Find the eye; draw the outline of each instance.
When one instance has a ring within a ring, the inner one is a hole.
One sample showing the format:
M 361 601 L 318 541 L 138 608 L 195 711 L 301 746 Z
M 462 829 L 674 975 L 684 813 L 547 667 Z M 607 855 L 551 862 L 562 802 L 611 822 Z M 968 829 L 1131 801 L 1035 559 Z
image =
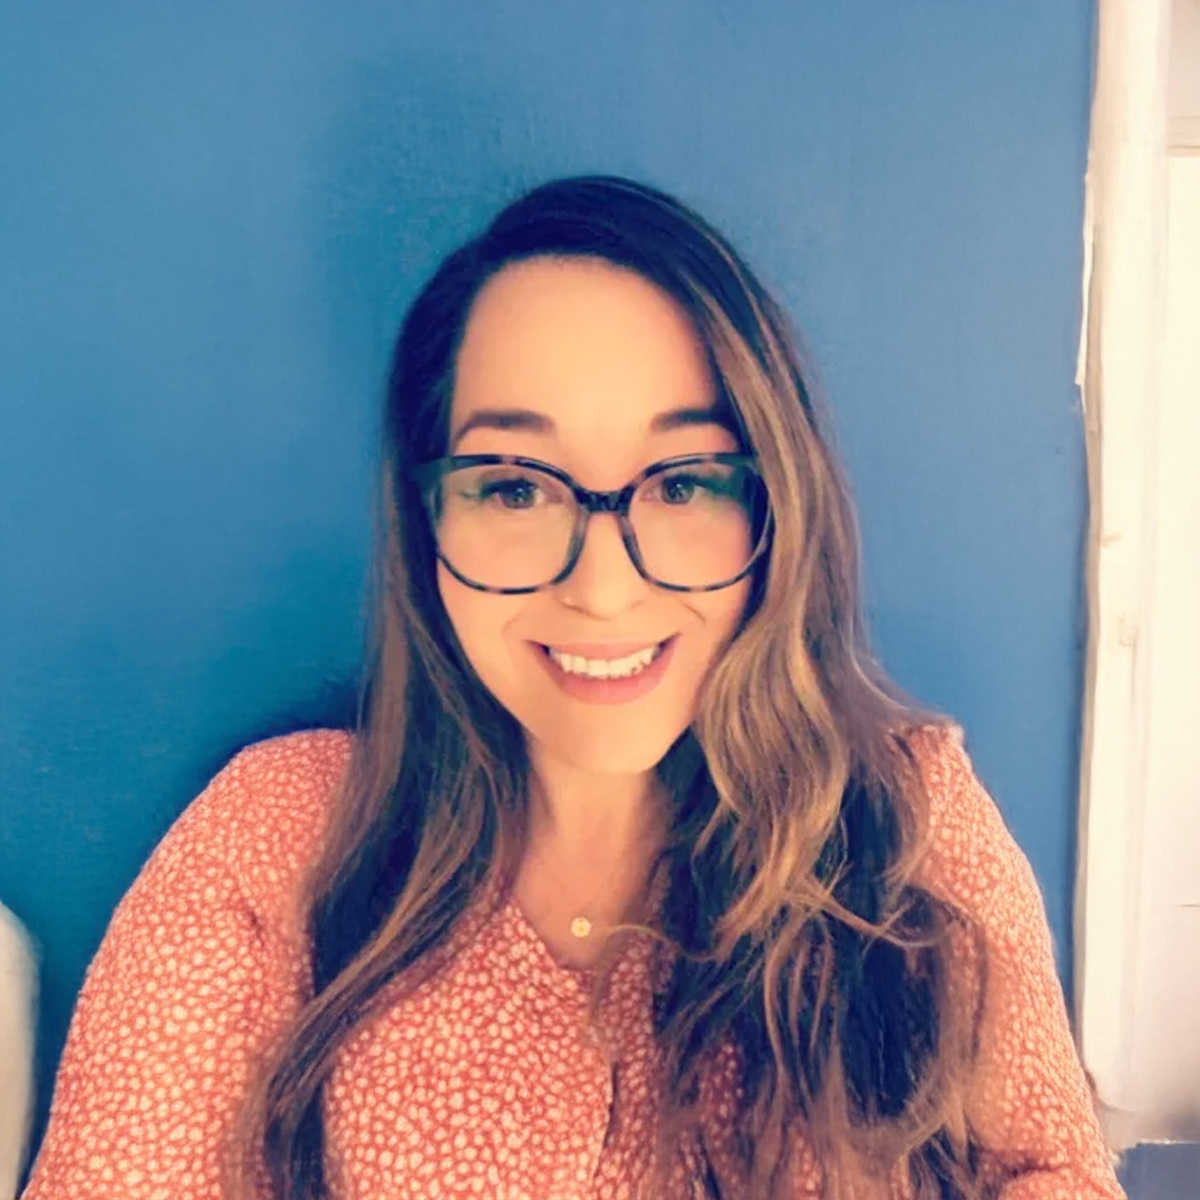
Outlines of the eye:
M 739 482 L 734 471 L 722 465 L 713 465 L 670 471 L 653 477 L 648 482 L 648 500 L 674 507 L 689 507 L 699 503 L 727 500 L 736 496 L 739 488 Z
M 676 505 L 683 505 L 692 500 L 698 488 L 702 486 L 701 482 L 694 474 L 679 473 L 665 476 L 661 479 L 659 490 L 661 497 L 666 503 Z
M 519 510 L 533 508 L 544 499 L 544 493 L 537 481 L 527 477 L 511 477 L 502 479 L 484 480 L 478 485 L 476 499 L 482 504 L 495 503 L 504 508 L 512 510 Z

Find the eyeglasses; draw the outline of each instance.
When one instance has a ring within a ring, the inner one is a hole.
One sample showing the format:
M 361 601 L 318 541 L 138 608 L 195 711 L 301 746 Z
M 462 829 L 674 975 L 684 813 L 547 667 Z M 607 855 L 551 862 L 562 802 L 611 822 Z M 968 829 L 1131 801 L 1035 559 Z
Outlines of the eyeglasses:
M 651 465 L 619 491 L 598 492 L 581 487 L 567 472 L 540 460 L 506 455 L 451 456 L 428 463 L 413 471 L 431 522 L 441 563 L 463 584 L 481 591 L 505 594 L 527 594 L 564 581 L 575 568 L 583 549 L 588 521 L 593 513 L 615 513 L 626 549 L 641 577 L 663 588 L 683 592 L 719 590 L 741 580 L 770 544 L 771 516 L 766 488 L 752 456 L 733 452 L 674 457 Z

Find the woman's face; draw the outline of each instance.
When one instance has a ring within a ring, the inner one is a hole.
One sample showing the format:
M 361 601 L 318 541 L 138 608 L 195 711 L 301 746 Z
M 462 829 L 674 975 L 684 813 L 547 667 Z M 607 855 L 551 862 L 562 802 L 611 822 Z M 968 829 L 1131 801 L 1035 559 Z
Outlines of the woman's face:
M 450 420 L 450 454 L 515 454 L 553 463 L 589 490 L 618 490 L 650 464 L 679 455 L 738 450 L 736 439 L 715 409 L 716 390 L 701 342 L 683 310 L 667 294 L 637 274 L 591 258 L 541 258 L 507 266 L 486 284 L 470 312 L 458 360 Z M 439 564 L 439 588 L 451 623 L 473 668 L 488 689 L 525 729 L 534 763 L 547 755 L 579 771 L 603 774 L 639 774 L 651 770 L 690 723 L 701 681 L 738 626 L 750 590 L 748 578 L 715 592 L 672 592 L 643 579 L 629 558 L 614 514 L 592 515 L 582 555 L 566 581 L 536 593 L 504 596 L 470 589 Z M 659 658 L 632 676 L 635 663 L 597 666 L 667 643 Z M 569 652 L 565 671 L 546 650 Z M 672 424 L 664 417 L 681 409 L 692 413 Z M 522 512 L 532 501 L 527 491 L 515 498 Z

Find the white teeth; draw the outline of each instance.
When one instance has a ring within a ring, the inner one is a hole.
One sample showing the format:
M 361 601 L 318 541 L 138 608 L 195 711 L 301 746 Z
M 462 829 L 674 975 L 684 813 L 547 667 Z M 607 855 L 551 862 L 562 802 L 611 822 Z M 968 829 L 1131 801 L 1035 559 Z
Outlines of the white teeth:
M 552 648 L 548 648 L 549 655 L 565 673 L 599 679 L 631 677 L 643 671 L 657 656 L 662 647 L 656 645 L 620 659 L 610 660 L 591 660 L 576 655 L 564 654 Z

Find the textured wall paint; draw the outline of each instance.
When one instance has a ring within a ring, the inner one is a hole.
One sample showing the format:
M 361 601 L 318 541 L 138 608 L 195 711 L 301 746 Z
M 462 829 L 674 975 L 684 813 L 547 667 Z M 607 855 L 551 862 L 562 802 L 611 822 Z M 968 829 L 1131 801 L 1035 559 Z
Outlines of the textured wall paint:
M 384 6 L 3 4 L 0 25 L 0 893 L 40 940 L 44 959 L 42 1102 L 78 984 L 115 903 L 174 816 L 237 744 L 292 720 L 321 719 L 354 667 L 365 559 L 372 428 L 390 338 L 407 299 L 440 256 L 518 189 L 553 174 L 594 169 L 628 172 L 677 191 L 726 228 L 786 300 L 813 345 L 861 502 L 872 619 L 883 658 L 906 687 L 963 720 L 977 765 L 1035 864 L 1066 970 L 1075 806 L 1084 472 L 1074 375 L 1092 12 L 1089 0 L 872 3 L 861 0 L 659 0 L 649 3 L 409 2 Z

